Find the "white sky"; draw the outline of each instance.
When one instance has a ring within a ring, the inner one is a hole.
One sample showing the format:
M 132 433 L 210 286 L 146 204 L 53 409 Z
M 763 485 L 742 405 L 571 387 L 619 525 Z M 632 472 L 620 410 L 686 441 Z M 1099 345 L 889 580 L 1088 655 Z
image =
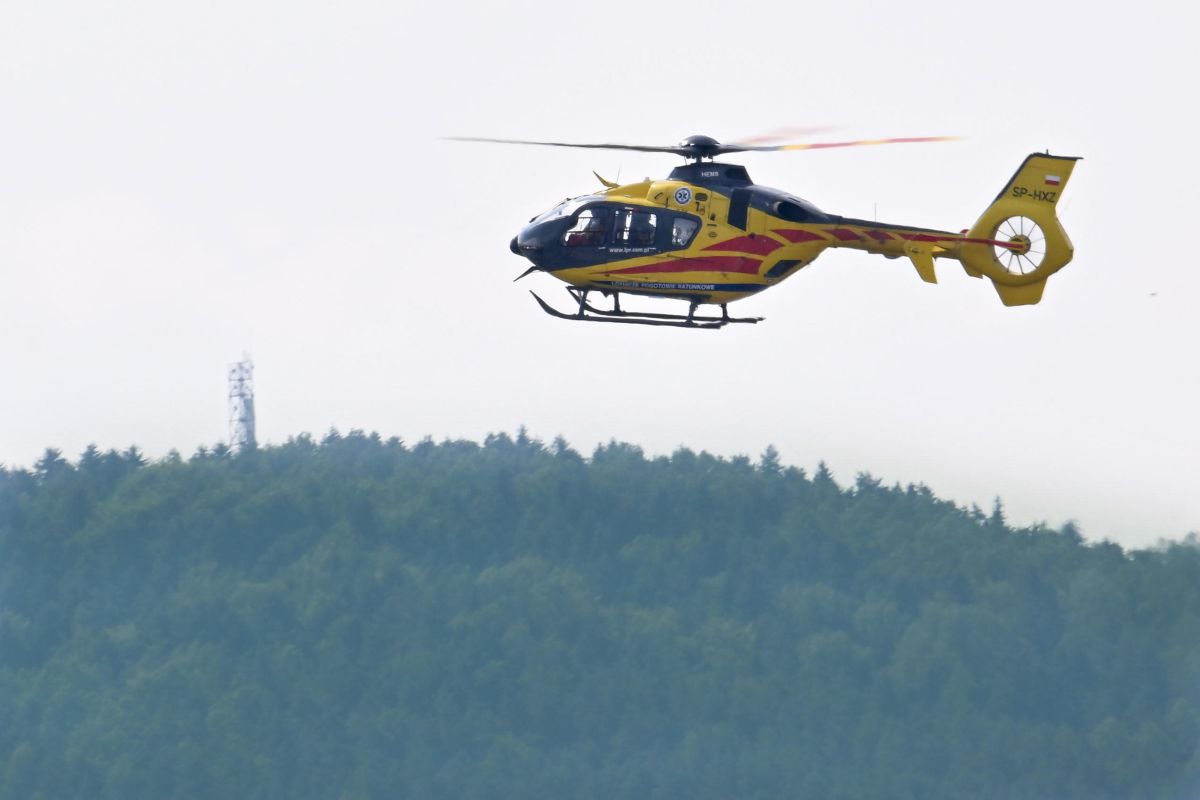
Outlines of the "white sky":
M 1200 427 L 1197 423 L 1197 179 L 1194 79 L 1200 72 L 1194 7 L 1152 2 L 1111 10 L 1098 3 L 772 3 L 520 2 L 496 5 L 300 2 L 106 3 L 0 0 L 0 463 L 29 466 L 48 445 L 75 456 L 89 443 L 161 454 L 227 439 L 225 367 L 247 350 L 256 360 L 260 439 L 277 443 L 298 432 L 359 428 L 407 438 L 475 437 L 524 425 L 546 440 L 560 433 L 583 452 L 615 436 L 663 454 L 679 446 L 755 456 L 773 442 L 786 462 L 810 468 L 824 458 L 843 483 L 865 470 L 889 482 L 926 482 L 942 497 L 986 507 L 1000 494 L 1013 522 L 1078 520 L 1086 535 L 1138 546 L 1200 530 Z M 510 282 L 525 266 L 506 247 L 523 222 L 560 199 L 596 188 L 590 169 L 625 180 L 664 174 L 680 160 L 667 156 L 439 142 L 444 134 L 670 144 L 694 132 L 729 140 L 786 126 L 838 125 L 826 138 L 963 134 L 964 143 L 738 156 L 757 182 L 799 194 L 829 212 L 949 229 L 969 227 L 1029 151 L 1083 156 L 1059 209 L 1077 252 L 1037 307 L 1005 309 L 990 286 L 942 263 L 939 286 L 924 285 L 907 263 L 836 250 L 778 288 L 732 307 L 767 322 L 715 332 L 573 324 L 542 315 L 526 290 L 563 304 L 566 294 L 549 275 Z

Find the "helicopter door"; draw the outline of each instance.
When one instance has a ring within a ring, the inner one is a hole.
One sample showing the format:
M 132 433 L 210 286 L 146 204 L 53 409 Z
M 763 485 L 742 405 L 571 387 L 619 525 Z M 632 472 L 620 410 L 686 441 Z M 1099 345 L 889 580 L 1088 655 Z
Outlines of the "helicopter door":
M 650 210 L 638 208 L 622 208 L 616 210 L 616 222 L 613 239 L 613 252 L 634 253 L 644 253 L 656 250 L 658 222 L 658 215 Z
M 570 248 L 597 248 L 605 246 L 608 242 L 613 219 L 613 211 L 599 206 L 598 208 L 586 208 L 580 211 L 574 225 L 563 235 L 563 244 Z

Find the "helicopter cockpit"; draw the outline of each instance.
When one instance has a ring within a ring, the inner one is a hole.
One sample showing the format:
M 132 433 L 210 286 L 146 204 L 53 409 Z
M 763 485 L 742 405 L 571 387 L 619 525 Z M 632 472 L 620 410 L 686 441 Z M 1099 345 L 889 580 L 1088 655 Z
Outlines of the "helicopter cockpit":
M 598 263 L 622 256 L 630 257 L 686 248 L 695 236 L 701 225 L 699 217 L 681 212 L 616 203 L 593 195 L 562 203 L 532 220 L 511 243 L 513 252 L 528 258 L 538 267 L 552 269 Z

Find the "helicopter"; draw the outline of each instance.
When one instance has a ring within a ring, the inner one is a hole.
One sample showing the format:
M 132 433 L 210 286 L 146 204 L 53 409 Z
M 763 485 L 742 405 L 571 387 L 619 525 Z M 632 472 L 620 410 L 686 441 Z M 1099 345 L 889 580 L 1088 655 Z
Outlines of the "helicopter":
M 573 311 L 561 311 L 531 292 L 544 312 L 566 320 L 714 329 L 737 323 L 759 323 L 763 317 L 731 317 L 727 305 L 772 287 L 812 264 L 827 249 L 848 248 L 911 262 L 921 280 L 936 284 L 935 259 L 957 260 L 970 277 L 989 279 L 1006 307 L 1039 303 L 1048 277 L 1071 261 L 1074 249 L 1055 211 L 1078 158 L 1031 153 L 971 228 L 953 232 L 857 219 L 827 213 L 795 195 L 755 184 L 743 166 L 714 160 L 729 153 L 822 149 L 864 145 L 939 142 L 957 137 L 917 137 L 820 143 L 768 145 L 749 140 L 723 144 L 706 135 L 692 135 L 673 146 L 574 143 L 467 137 L 448 137 L 460 141 L 670 153 L 685 158 L 666 178 L 621 185 L 594 173 L 604 190 L 564 200 L 531 220 L 510 242 L 510 250 L 532 263 L 518 278 L 544 271 L 567 283 Z M 621 308 L 622 295 L 666 298 L 688 303 L 686 314 L 634 311 Z M 720 313 L 697 313 L 702 305 L 718 306 Z M 599 305 L 588 298 L 597 294 L 612 301 Z

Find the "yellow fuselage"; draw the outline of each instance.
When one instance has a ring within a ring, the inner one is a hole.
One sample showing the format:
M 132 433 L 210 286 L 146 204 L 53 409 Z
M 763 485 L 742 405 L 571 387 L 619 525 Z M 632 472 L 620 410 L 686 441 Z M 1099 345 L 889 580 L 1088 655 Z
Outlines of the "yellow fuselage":
M 582 290 L 670 297 L 698 303 L 725 304 L 769 288 L 812 263 L 826 248 L 849 248 L 911 261 L 923 281 L 936 282 L 934 258 L 959 259 L 970 276 L 991 278 L 1006 305 L 1037 303 L 1047 276 L 1071 259 L 1071 248 L 1054 215 L 1054 207 L 1076 159 L 1031 154 L 974 228 L 959 233 L 874 222 L 828 214 L 795 196 L 752 183 L 742 166 L 701 161 L 676 168 L 667 179 L 617 186 L 563 203 L 532 221 L 511 244 L 514 251 L 529 258 L 535 266 Z M 1049 252 L 1030 253 L 1030 271 L 1003 265 L 997 254 L 1024 254 L 1039 243 L 998 231 L 1002 220 L 1027 218 L 1039 221 Z

